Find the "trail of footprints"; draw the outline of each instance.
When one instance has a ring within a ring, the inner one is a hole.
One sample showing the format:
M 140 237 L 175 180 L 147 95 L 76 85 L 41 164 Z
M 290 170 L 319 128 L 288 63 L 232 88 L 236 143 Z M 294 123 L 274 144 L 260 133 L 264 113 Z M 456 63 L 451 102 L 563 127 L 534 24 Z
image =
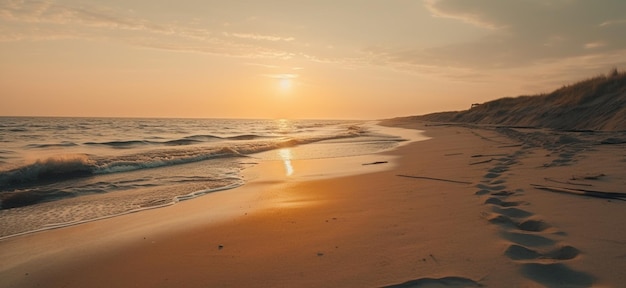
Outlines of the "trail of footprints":
M 525 154 L 524 147 L 514 153 L 495 160 L 495 166 L 488 170 L 480 184 L 475 186 L 479 189 L 475 194 L 484 199 L 484 203 L 488 209 L 483 215 L 489 222 L 499 226 L 501 238 L 508 240 L 509 244 L 504 253 L 507 257 L 521 266 L 521 272 L 525 277 L 548 287 L 562 286 L 573 287 L 590 287 L 593 282 L 593 277 L 586 273 L 570 269 L 565 263 L 569 260 L 577 258 L 581 252 L 575 247 L 565 244 L 558 239 L 566 235 L 553 227 L 546 221 L 532 213 L 522 208 L 530 203 L 515 199 L 524 194 L 523 188 L 512 191 L 507 187 L 506 177 L 501 176 L 513 165 L 517 163 L 519 158 Z

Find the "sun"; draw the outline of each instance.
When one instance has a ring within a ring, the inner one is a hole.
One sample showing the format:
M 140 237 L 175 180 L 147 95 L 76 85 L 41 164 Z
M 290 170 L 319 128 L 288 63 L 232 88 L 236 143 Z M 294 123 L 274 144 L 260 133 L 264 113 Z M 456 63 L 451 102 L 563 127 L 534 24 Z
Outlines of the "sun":
M 292 81 L 292 79 L 288 77 L 283 77 L 279 79 L 279 86 L 282 91 L 286 91 L 290 90 L 293 84 Z
M 279 94 L 291 94 L 292 90 L 296 88 L 300 84 L 296 81 L 299 75 L 295 74 L 271 74 L 267 76 L 272 77 L 273 84 L 276 88 L 275 89 L 281 93 Z

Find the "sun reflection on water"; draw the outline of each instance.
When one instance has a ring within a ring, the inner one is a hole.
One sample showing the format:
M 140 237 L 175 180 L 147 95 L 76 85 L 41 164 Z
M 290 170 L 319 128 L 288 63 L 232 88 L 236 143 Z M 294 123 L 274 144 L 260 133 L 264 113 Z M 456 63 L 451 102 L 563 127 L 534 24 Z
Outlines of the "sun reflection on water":
M 286 176 L 291 176 L 294 172 L 293 166 L 292 165 L 291 160 L 293 157 L 291 150 L 288 148 L 283 148 L 278 151 L 278 153 L 284 164 Z
M 277 127 L 277 131 L 276 132 L 280 134 L 285 134 L 293 132 L 294 128 L 294 123 L 291 121 L 287 119 L 280 119 L 276 120 Z

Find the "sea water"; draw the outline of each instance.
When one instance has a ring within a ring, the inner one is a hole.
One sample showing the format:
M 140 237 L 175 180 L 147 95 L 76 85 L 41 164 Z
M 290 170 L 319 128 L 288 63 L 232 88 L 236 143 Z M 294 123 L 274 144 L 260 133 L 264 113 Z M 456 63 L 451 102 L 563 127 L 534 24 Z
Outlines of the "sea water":
M 408 139 L 386 133 L 372 122 L 320 120 L 244 120 L 222 119 L 149 119 L 0 117 L 0 238 L 23 233 L 69 225 L 169 205 L 216 191 L 230 189 L 244 184 L 240 171 L 261 161 L 278 160 L 287 156 L 294 160 L 362 155 L 390 149 Z

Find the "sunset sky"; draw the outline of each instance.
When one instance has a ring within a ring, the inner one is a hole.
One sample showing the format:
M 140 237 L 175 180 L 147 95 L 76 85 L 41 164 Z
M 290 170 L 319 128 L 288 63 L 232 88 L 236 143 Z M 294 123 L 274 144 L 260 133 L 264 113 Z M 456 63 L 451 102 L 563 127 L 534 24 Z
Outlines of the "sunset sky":
M 0 0 L 0 116 L 72 116 L 143 117 L 375 119 L 466 109 L 472 104 L 502 97 L 549 92 L 566 84 L 607 72 L 612 68 L 626 69 L 626 1 L 546 0 L 509 1 L 495 0 L 314 0 L 308 1 L 286 0 L 215 1 L 199 0 L 166 1 L 162 0 L 62 0 L 34 1 Z

